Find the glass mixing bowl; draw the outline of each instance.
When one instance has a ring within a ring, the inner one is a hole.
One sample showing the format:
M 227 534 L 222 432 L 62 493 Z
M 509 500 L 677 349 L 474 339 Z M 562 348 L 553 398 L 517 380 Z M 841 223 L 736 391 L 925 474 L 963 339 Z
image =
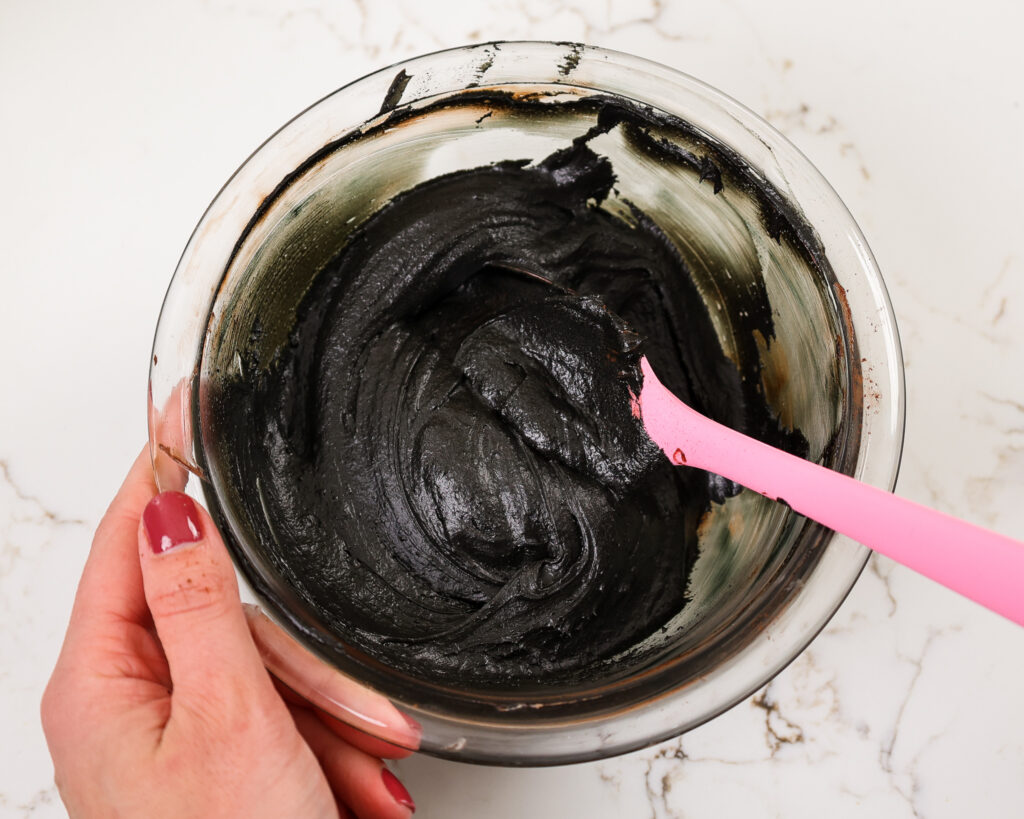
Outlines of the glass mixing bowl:
M 602 758 L 658 742 L 709 720 L 761 687 L 807 646 L 841 604 L 868 559 L 867 549 L 747 490 L 712 508 L 700 527 L 700 557 L 689 581 L 690 604 L 639 652 L 623 652 L 594 683 L 498 690 L 442 686 L 398 672 L 336 639 L 305 607 L 261 552 L 237 509 L 255 487 L 232 485 L 218 464 L 220 440 L 206 400 L 224 373 L 240 374 L 255 345 L 264 363 L 287 338 L 289 318 L 309 285 L 310 274 L 338 252 L 354 228 L 394 195 L 439 174 L 507 159 L 539 160 L 592 125 L 594 114 L 578 102 L 599 96 L 621 97 L 679 119 L 670 139 L 693 160 L 689 165 L 641 157 L 621 135 L 604 134 L 591 147 L 613 159 L 618 190 L 602 207 L 640 206 L 668 235 L 689 237 L 680 249 L 708 306 L 723 349 L 741 367 L 754 363 L 764 395 L 784 425 L 800 428 L 810 443 L 810 458 L 882 488 L 894 487 L 904 425 L 902 362 L 896 326 L 882 280 L 862 234 L 835 192 L 797 149 L 756 115 L 721 93 L 683 74 L 640 58 L 576 44 L 520 42 L 484 44 L 431 54 L 378 71 L 335 92 L 293 119 L 258 149 L 229 180 L 203 215 L 178 264 L 158 321 L 150 370 L 149 427 L 154 468 L 161 488 L 185 488 L 210 508 L 238 567 L 253 632 L 268 668 L 286 684 L 340 720 L 393 745 L 464 761 L 511 765 L 557 764 Z M 719 193 L 700 162 L 706 158 L 739 157 L 755 181 L 804 227 L 797 231 L 766 231 L 752 188 L 731 178 Z M 740 291 L 752 282 L 764 287 L 771 302 L 776 338 L 739 338 Z

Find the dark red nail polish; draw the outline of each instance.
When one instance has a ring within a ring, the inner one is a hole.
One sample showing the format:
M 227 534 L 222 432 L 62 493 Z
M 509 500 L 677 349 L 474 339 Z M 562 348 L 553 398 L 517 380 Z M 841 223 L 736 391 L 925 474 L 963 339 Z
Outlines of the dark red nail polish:
M 154 553 L 161 554 L 178 546 L 199 541 L 202 537 L 198 512 L 191 498 L 181 492 L 165 492 L 153 498 L 146 507 L 143 513 L 143 524 L 151 547 Z
M 397 803 L 407 808 L 411 811 L 415 811 L 415 804 L 407 790 L 395 776 L 386 767 L 382 769 L 382 779 L 385 786 L 390 794 Z

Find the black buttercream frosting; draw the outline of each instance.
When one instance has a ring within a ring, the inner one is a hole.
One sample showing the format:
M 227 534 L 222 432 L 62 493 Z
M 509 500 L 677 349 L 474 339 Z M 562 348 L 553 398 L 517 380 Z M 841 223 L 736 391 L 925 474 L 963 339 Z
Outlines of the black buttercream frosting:
M 263 373 L 219 392 L 216 413 L 259 523 L 258 542 L 287 583 L 335 636 L 390 666 L 439 682 L 494 685 L 581 679 L 602 662 L 654 633 L 684 607 L 700 518 L 723 491 L 722 482 L 703 472 L 673 467 L 649 440 L 631 411 L 631 397 L 640 390 L 639 357 L 646 353 L 664 383 L 699 411 L 777 444 L 799 449 L 722 352 L 704 303 L 674 243 L 638 208 L 620 217 L 600 207 L 616 182 L 611 164 L 589 147 L 587 135 L 538 164 L 511 161 L 437 177 L 397 196 L 368 219 L 314 280 L 286 345 Z M 708 196 L 722 183 L 712 168 Z M 765 303 L 765 335 L 771 337 L 770 311 Z

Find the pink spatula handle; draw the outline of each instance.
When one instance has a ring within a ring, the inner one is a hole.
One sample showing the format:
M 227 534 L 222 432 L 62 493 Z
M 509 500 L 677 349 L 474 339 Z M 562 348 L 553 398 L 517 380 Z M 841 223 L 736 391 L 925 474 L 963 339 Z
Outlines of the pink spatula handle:
M 1024 543 L 927 508 L 769 446 L 711 420 L 687 406 L 659 382 L 644 357 L 641 363 L 645 380 L 639 401 L 643 422 L 648 434 L 673 462 L 712 471 L 775 500 L 782 501 L 800 513 L 875 550 L 1024 626 Z

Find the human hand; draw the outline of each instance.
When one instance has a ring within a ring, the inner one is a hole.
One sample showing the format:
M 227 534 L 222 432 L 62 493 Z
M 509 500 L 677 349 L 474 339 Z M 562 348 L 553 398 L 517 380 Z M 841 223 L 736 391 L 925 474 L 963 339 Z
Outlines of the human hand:
M 80 819 L 103 816 L 140 817 L 358 817 L 362 819 L 407 819 L 415 807 L 402 785 L 369 750 L 382 754 L 382 743 L 360 737 L 291 695 L 286 703 L 264 667 L 246 623 L 230 558 L 208 513 L 180 492 L 156 493 L 148 452 L 143 450 L 98 528 L 77 594 L 63 648 L 42 701 L 43 726 L 54 762 L 57 786 L 71 816 Z

